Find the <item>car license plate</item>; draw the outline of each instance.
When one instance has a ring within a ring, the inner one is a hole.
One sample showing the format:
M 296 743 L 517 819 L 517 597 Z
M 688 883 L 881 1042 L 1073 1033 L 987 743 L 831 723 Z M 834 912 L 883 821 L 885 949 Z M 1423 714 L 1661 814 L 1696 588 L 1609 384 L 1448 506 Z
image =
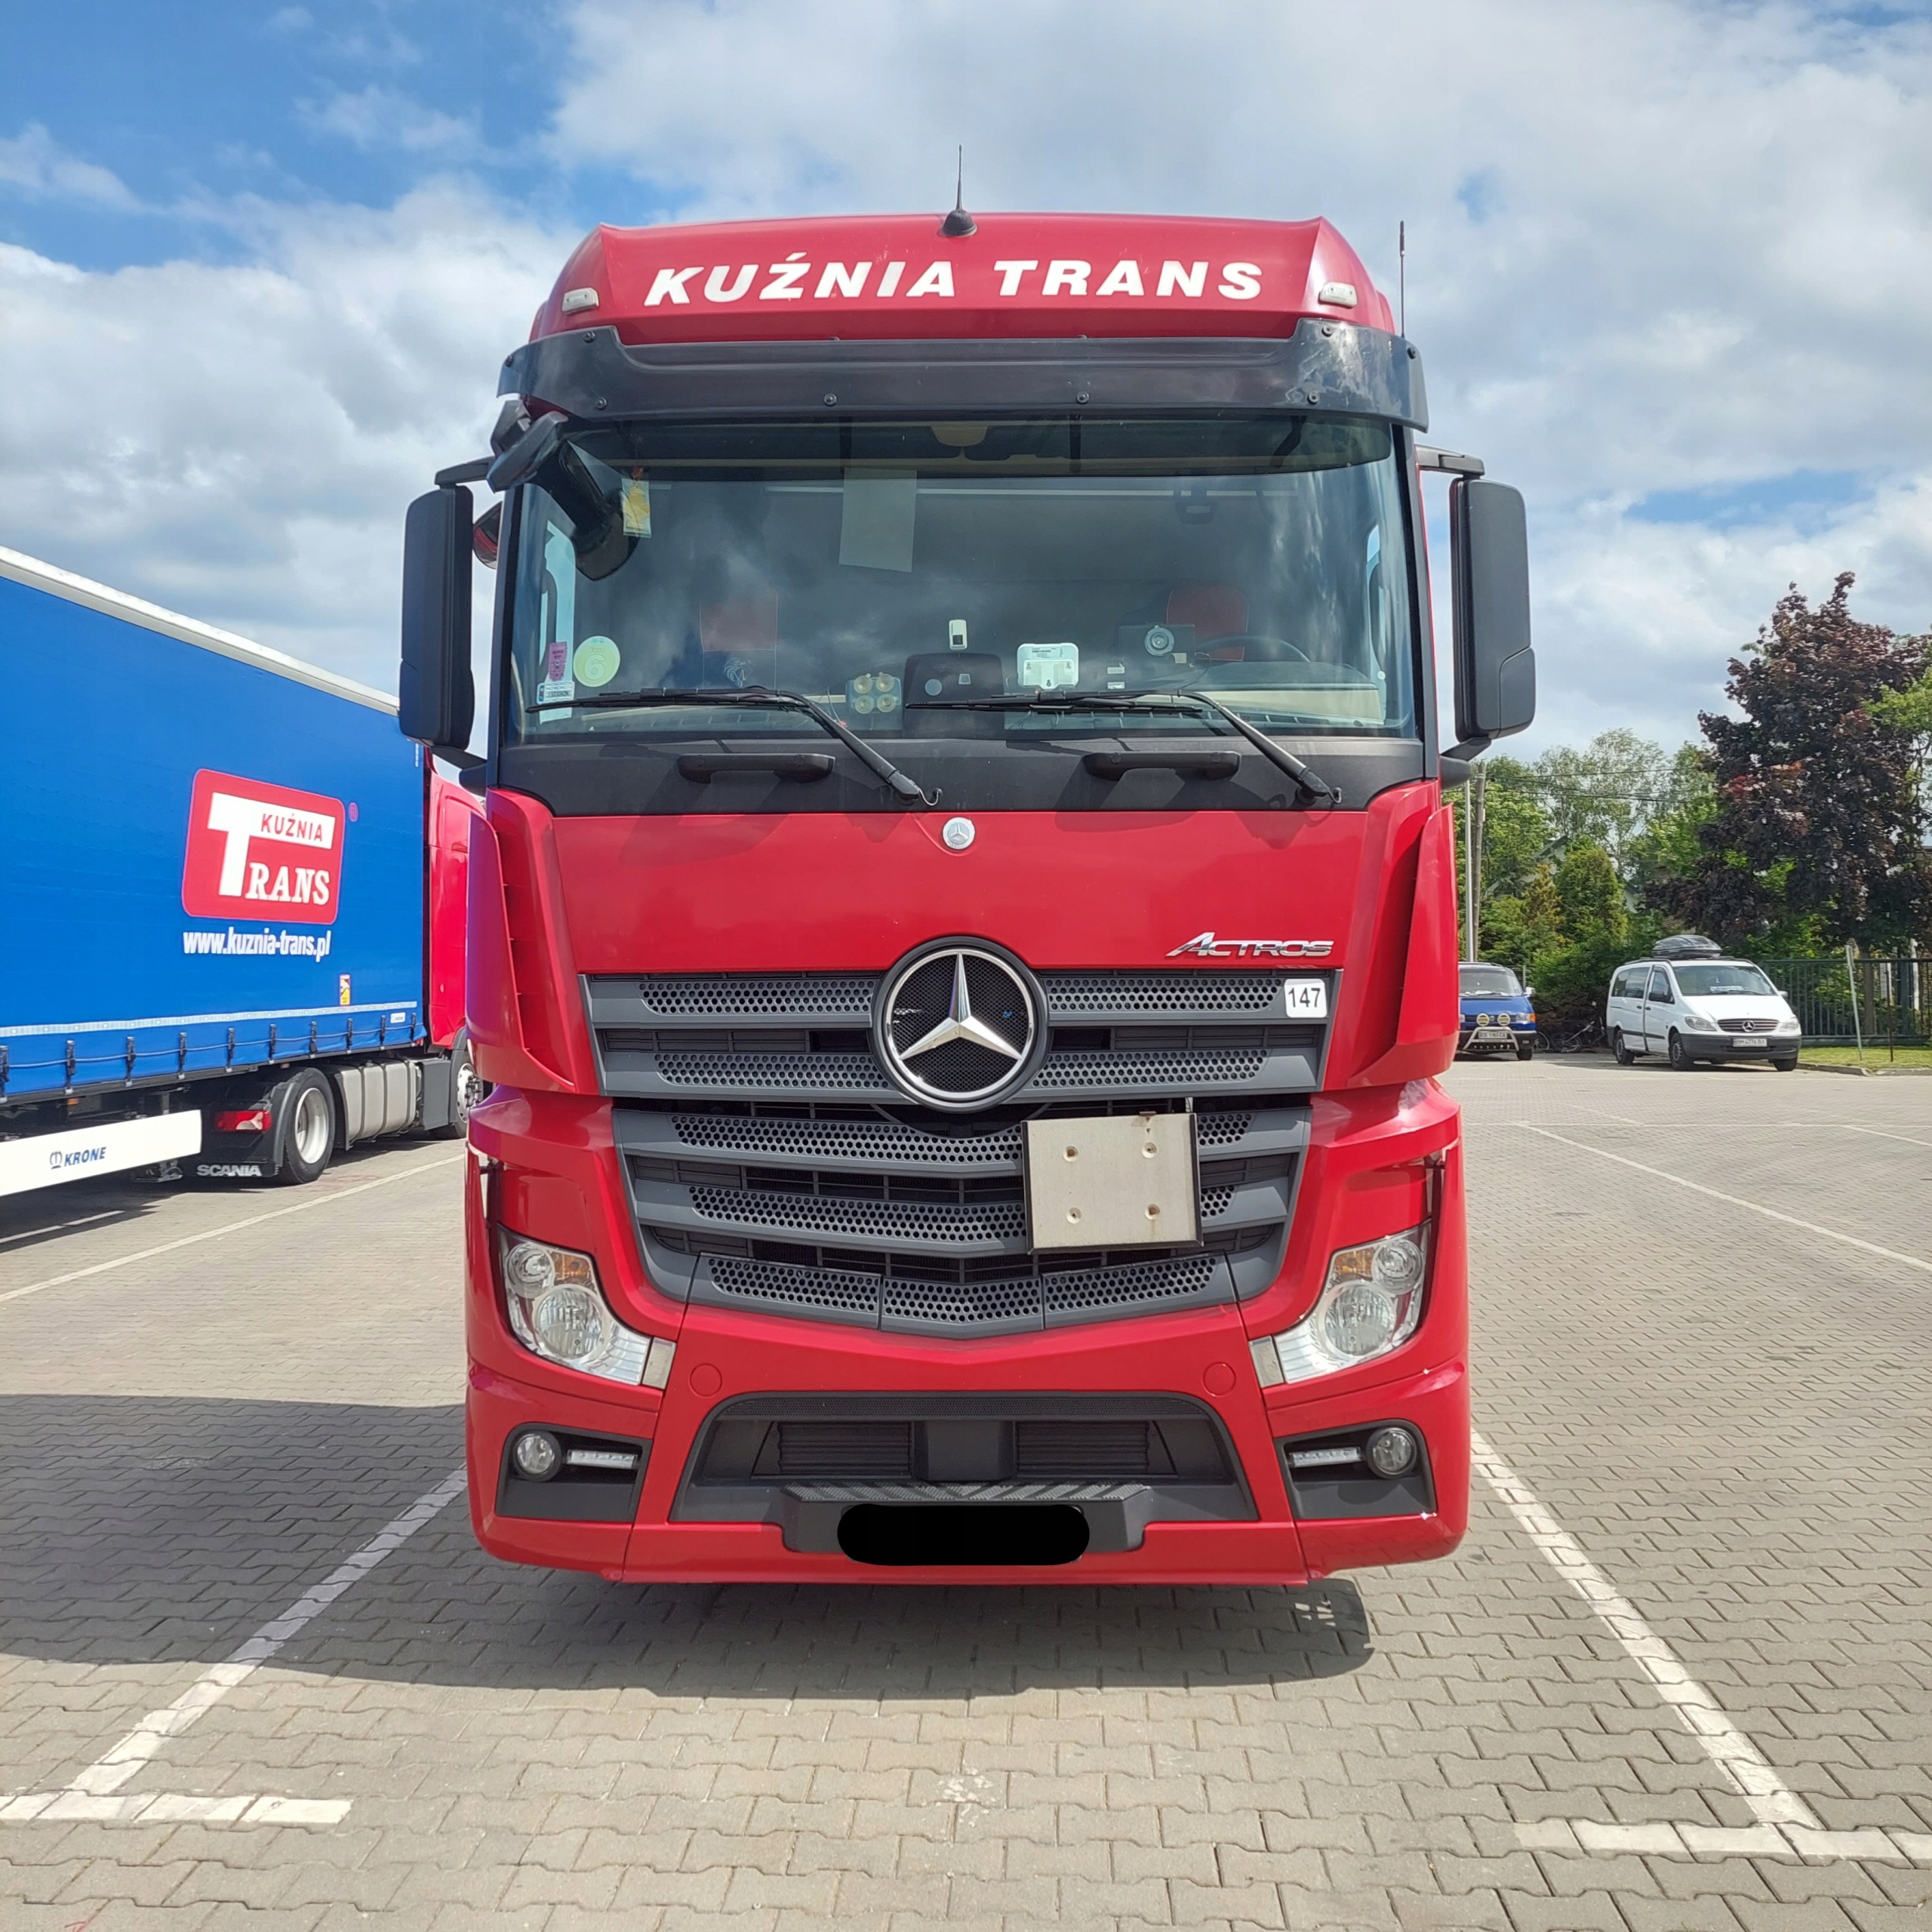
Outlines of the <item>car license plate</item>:
M 1509 1029 L 1494 1027 L 1475 1029 L 1471 1037 L 1473 1044 L 1490 1044 L 1509 1043 L 1513 1036 Z
M 1762 1050 L 1768 1047 L 1770 1041 L 1766 1038 L 1761 1037 L 1747 1037 L 1736 1038 L 1733 1044 L 1740 1048 Z
M 1026 1125 L 1027 1193 L 1032 1243 L 1038 1248 L 1085 1248 L 1188 1244 L 1198 1240 L 1195 1117 L 1190 1113 L 1149 1112 L 1138 1115 L 1029 1121 Z

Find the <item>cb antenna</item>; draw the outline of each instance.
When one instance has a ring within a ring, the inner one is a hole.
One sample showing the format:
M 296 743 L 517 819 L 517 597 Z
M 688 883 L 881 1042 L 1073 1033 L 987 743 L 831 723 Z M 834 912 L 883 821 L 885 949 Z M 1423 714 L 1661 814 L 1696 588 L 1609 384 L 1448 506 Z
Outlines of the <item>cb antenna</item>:
M 943 218 L 939 232 L 949 238 L 959 238 L 972 235 L 977 231 L 977 223 L 963 205 L 963 143 L 957 149 L 957 163 L 955 202 L 952 210 Z
M 1398 333 L 1406 338 L 1405 267 L 1406 264 L 1406 221 L 1398 221 Z

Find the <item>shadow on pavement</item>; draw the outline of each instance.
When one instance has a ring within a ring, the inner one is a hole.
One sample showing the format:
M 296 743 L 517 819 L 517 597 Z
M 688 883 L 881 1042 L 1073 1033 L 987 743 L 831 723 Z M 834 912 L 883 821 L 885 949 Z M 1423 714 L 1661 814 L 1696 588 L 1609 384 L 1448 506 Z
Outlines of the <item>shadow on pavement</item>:
M 500 1564 L 476 1548 L 460 1497 L 315 1620 L 277 1660 L 277 1666 L 334 1677 L 485 1687 L 643 1690 L 659 1697 L 816 1699 L 965 1697 L 1044 1687 L 1254 1688 L 1349 1673 L 1374 1654 L 1367 1613 L 1354 1585 L 1331 1580 L 1297 1588 L 1108 1588 L 1043 1583 L 1018 1588 L 783 1586 L 614 1586 L 593 1577 Z M 219 1661 L 452 1470 L 461 1457 L 460 1409 L 25 1395 L 0 1405 L 0 1653 L 62 1665 L 206 1664 Z

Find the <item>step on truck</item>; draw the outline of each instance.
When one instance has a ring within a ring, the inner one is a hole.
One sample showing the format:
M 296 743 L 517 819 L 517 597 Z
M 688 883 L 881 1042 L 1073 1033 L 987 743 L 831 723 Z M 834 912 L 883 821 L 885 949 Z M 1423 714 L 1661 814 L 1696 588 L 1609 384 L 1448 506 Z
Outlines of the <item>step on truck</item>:
M 494 1091 L 472 1116 L 467 1195 L 469 1493 L 478 1534 L 498 1556 L 630 1578 L 1269 1583 L 1446 1553 L 1465 1530 L 1469 1458 L 1463 1183 L 1457 1106 L 1438 1085 L 1458 1030 L 1454 860 L 1443 787 L 1534 708 L 1522 500 L 1471 460 L 1426 448 L 1422 366 L 1354 253 L 1327 224 L 955 213 L 595 232 L 578 248 L 503 372 L 492 453 L 445 470 L 406 522 L 401 724 L 429 747 L 469 743 L 472 554 L 496 566 L 485 809 L 471 859 L 467 1009 L 477 1071 Z M 1423 547 L 1422 475 L 1448 469 L 1456 624 L 1453 732 L 1440 717 Z
M 118 1172 L 217 1183 L 313 1181 L 342 1149 L 380 1136 L 416 1131 L 458 1136 L 476 1083 L 461 1035 L 465 869 L 477 801 L 435 772 L 426 754 L 396 731 L 395 700 L 371 688 L 9 550 L 0 549 L 0 650 L 14 727 L 0 780 L 7 833 L 0 876 L 0 1195 Z M 66 701 L 44 716 L 34 694 L 54 689 Z

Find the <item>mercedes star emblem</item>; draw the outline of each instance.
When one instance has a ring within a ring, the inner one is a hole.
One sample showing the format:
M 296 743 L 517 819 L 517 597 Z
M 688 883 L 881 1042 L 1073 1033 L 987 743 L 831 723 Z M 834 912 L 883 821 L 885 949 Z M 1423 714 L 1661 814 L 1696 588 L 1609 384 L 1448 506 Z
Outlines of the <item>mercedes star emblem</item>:
M 1030 1077 L 1040 1034 L 1041 999 L 1028 972 L 1017 961 L 985 942 L 943 942 L 910 956 L 889 975 L 882 988 L 874 1033 L 881 1060 L 898 1085 L 917 1100 L 961 1112 L 988 1104 Z

